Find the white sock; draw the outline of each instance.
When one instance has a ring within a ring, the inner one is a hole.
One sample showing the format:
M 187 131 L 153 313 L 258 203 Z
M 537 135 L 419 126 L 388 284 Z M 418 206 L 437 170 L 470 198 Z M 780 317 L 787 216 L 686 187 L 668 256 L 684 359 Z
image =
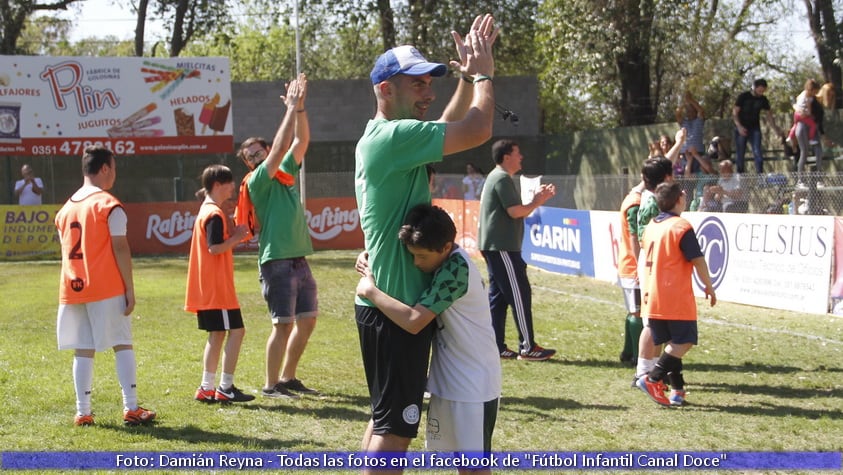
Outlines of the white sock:
M 216 374 L 213 372 L 208 372 L 203 372 L 203 377 L 201 387 L 206 390 L 211 390 L 215 389 L 214 383 Z
M 137 409 L 136 370 L 136 363 L 134 349 L 128 349 L 115 352 L 115 359 L 117 376 L 122 389 L 124 409 L 131 410 Z
M 657 359 L 646 359 L 639 356 L 636 368 L 636 377 L 639 378 L 649 373 L 655 366 Z
M 221 388 L 228 389 L 232 386 L 233 386 L 234 376 L 235 375 L 223 372 L 221 377 L 220 386 Z
M 93 358 L 74 356 L 72 369 L 76 396 L 76 401 L 77 413 L 80 415 L 87 415 L 91 414 L 91 398 L 93 374 Z

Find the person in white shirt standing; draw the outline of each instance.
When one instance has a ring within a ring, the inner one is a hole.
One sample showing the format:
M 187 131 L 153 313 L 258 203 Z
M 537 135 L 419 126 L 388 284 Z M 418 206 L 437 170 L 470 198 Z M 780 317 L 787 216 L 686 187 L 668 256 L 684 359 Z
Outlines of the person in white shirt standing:
M 18 199 L 20 205 L 42 205 L 43 180 L 35 176 L 34 172 L 29 164 L 24 164 L 21 169 L 21 174 L 23 179 L 16 181 L 15 186 L 15 194 Z

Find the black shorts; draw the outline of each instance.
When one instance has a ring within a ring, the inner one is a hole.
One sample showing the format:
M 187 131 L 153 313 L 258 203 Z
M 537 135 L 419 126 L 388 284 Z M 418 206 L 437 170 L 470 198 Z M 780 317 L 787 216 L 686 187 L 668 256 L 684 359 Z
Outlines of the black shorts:
M 359 336 L 362 356 L 372 407 L 373 433 L 377 435 L 389 434 L 412 439 L 417 436 L 426 381 L 434 325 L 429 325 L 415 335 L 405 331 L 390 320 L 378 308 L 355 305 L 355 313 Z
M 683 344 L 690 343 L 696 345 L 698 341 L 698 329 L 696 320 L 663 320 L 649 318 L 648 325 L 651 330 L 652 337 L 655 345 L 671 342 L 677 344 Z
M 244 325 L 240 309 L 214 309 L 210 310 L 201 310 L 197 312 L 198 329 L 205 330 L 209 332 L 214 331 L 226 331 L 236 329 L 244 328 Z

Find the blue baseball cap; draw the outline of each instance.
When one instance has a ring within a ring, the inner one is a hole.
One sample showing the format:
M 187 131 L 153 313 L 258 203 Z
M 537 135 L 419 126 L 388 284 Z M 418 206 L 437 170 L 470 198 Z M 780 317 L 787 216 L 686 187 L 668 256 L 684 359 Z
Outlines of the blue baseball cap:
M 380 55 L 377 59 L 370 75 L 373 85 L 386 80 L 398 74 L 404 74 L 412 76 L 417 76 L 429 74 L 435 77 L 439 77 L 447 74 L 447 67 L 445 64 L 428 62 L 415 47 L 408 45 L 403 45 L 391 49 Z

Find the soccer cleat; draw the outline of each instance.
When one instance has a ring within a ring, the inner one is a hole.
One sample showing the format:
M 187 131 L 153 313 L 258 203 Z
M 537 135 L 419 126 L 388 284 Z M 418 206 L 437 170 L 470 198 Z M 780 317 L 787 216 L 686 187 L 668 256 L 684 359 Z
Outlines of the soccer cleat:
M 279 380 L 279 384 L 283 385 L 287 389 L 291 391 L 303 394 L 318 396 L 322 394 L 319 391 L 311 388 L 306 387 L 299 379 L 295 378 L 285 382 Z
M 238 402 L 246 402 L 254 400 L 256 398 L 251 395 L 245 394 L 235 386 L 231 385 L 228 389 L 218 388 L 215 393 L 215 399 L 219 402 L 223 403 Z
M 685 399 L 686 393 L 684 390 L 674 390 L 676 389 L 670 391 L 670 394 L 668 398 L 671 406 L 676 407 L 685 405 L 686 401 Z
M 94 425 L 94 421 L 93 414 L 81 415 L 77 414 L 74 419 L 74 425 L 79 426 L 89 426 Z
M 198 401 L 205 403 L 212 403 L 216 402 L 215 395 L 215 389 L 205 389 L 200 386 L 197 390 L 194 398 Z
M 507 347 L 505 347 L 500 353 L 500 358 L 503 359 L 515 359 L 518 357 L 518 353 L 512 350 Z
M 279 382 L 271 388 L 262 388 L 262 396 L 268 398 L 278 398 L 295 399 L 299 399 L 300 396 L 288 390 L 283 384 Z
M 646 394 L 655 402 L 663 406 L 670 406 L 671 402 L 667 398 L 664 393 L 665 389 L 665 385 L 660 381 L 653 382 L 646 376 L 641 376 L 636 383 L 636 386 Z
M 139 406 L 133 410 L 126 409 L 123 416 L 124 424 L 129 425 L 137 425 L 147 423 L 153 421 L 157 415 L 154 411 L 148 410 Z
M 519 360 L 536 361 L 542 361 L 549 360 L 552 356 L 556 354 L 556 350 L 552 349 L 545 349 L 538 345 L 536 345 L 529 350 L 522 349 L 518 357 Z

